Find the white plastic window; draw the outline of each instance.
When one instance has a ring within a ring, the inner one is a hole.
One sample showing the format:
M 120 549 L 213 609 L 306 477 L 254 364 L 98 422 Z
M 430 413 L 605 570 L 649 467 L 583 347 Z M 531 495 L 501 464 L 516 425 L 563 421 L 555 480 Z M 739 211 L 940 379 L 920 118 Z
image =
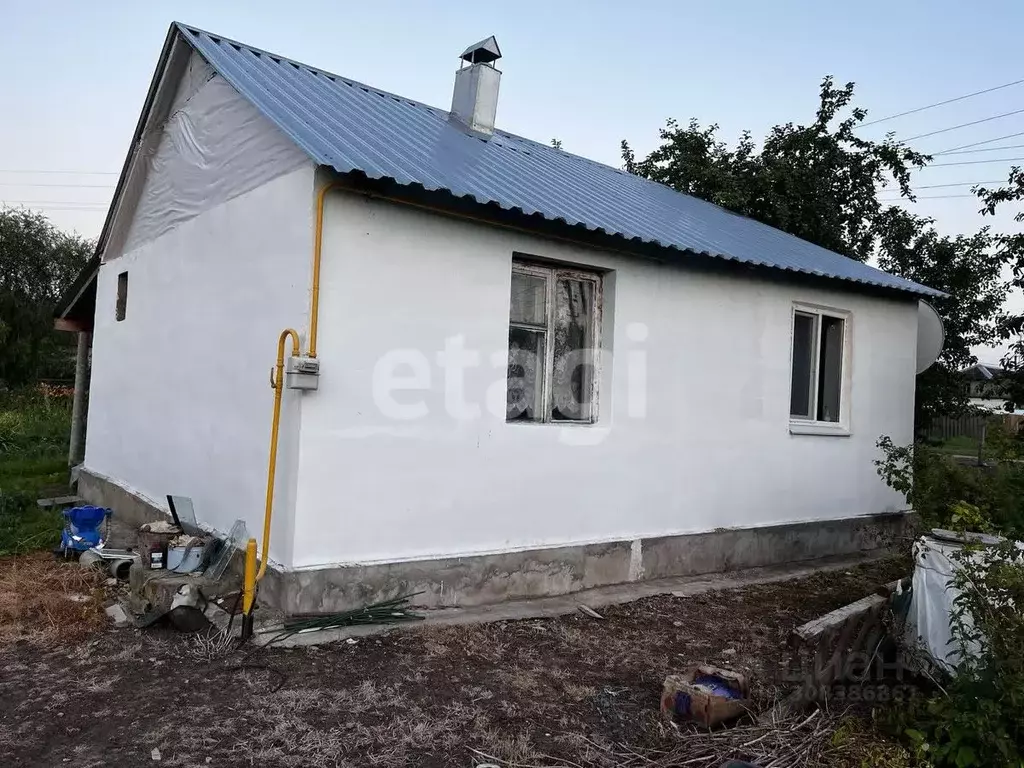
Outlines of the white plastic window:
M 848 394 L 845 387 L 848 338 L 849 314 L 845 312 L 798 306 L 793 310 L 792 375 L 790 412 L 791 421 L 839 425 L 845 421 Z

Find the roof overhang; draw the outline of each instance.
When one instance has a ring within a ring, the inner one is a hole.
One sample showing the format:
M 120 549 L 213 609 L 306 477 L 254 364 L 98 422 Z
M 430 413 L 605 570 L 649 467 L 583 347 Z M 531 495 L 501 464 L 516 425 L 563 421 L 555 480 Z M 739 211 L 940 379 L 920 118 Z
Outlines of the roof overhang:
M 73 332 L 82 331 L 91 331 L 94 323 L 96 300 L 96 287 L 100 261 L 98 254 L 94 254 L 80 272 L 72 284 L 59 299 L 55 313 L 55 329 Z

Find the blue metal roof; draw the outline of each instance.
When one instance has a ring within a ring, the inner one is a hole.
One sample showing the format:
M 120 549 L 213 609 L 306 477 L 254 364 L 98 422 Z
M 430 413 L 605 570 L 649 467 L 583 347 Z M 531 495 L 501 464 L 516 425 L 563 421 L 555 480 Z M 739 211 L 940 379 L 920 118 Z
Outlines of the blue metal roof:
M 944 296 L 941 292 L 889 274 L 720 207 L 611 167 L 497 129 L 491 137 L 475 133 L 448 119 L 448 112 L 366 86 L 360 83 L 178 23 L 178 30 L 208 61 L 213 68 L 315 161 L 343 173 L 358 171 L 373 179 L 390 179 L 402 185 L 416 185 L 525 213 L 663 247 L 778 269 L 877 286 L 924 296 Z

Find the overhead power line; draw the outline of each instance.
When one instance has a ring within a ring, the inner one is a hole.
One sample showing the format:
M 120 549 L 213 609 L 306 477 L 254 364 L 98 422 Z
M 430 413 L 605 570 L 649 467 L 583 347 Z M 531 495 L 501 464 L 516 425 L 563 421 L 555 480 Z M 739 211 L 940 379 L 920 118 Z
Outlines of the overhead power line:
M 1000 119 L 1014 115 L 1024 113 L 1024 108 L 1017 110 L 965 123 L 952 126 L 902 139 L 903 142 L 908 142 L 923 138 L 941 134 L 960 129 Z
M 950 155 L 958 150 L 965 150 L 970 146 L 980 146 L 983 144 L 989 144 L 995 141 L 1000 141 L 1006 138 L 1016 138 L 1019 136 L 1024 136 L 1024 130 L 1019 133 L 1009 133 L 1005 136 L 997 136 L 994 138 L 987 138 L 983 141 L 976 141 L 972 144 L 962 144 L 958 146 L 953 146 L 941 152 L 933 152 L 931 156 L 935 157 L 941 155 Z
M 46 169 L 33 170 L 29 169 L 0 169 L 0 173 L 19 174 L 52 174 L 75 175 L 118 175 L 118 172 L 92 171 L 60 170 Z
M 84 188 L 107 189 L 113 189 L 116 185 L 98 184 L 71 184 L 49 183 L 27 182 L 0 182 L 0 186 L 21 187 L 41 187 L 64 188 Z
M 1012 158 L 1004 158 L 981 160 L 959 161 L 944 163 L 936 163 L 923 166 L 920 170 L 925 170 L 938 167 L 944 167 L 968 165 L 998 163 L 1009 163 L 1023 161 L 1024 157 L 1016 157 Z
M 999 151 L 1024 148 L 1024 144 L 1017 145 L 1007 145 L 995 147 L 965 150 L 948 151 L 939 153 L 934 153 L 933 156 L 944 155 L 976 154 L 978 153 Z
M 932 189 L 965 186 L 971 186 L 983 184 L 1004 184 L 1006 179 L 993 181 L 978 181 L 950 183 L 926 185 L 917 185 L 910 187 L 911 192 L 922 189 Z M 882 192 L 899 192 L 898 187 L 887 187 L 879 191 Z
M 1024 83 L 1024 79 L 970 93 L 960 96 L 891 115 L 861 124 L 857 127 L 861 128 L 885 122 L 901 117 L 957 102 L 980 95 L 996 91 L 1019 84 Z
M 933 199 L 945 199 L 962 198 L 977 197 L 973 194 L 961 193 L 963 194 L 933 195 L 916 196 L 916 200 Z M 883 202 L 889 202 L 897 200 L 895 198 L 892 200 L 883 200 Z
M 105 209 L 109 206 L 105 203 L 89 201 L 60 201 L 38 200 L 0 200 L 0 205 L 48 205 L 71 206 L 82 206 L 86 209 Z

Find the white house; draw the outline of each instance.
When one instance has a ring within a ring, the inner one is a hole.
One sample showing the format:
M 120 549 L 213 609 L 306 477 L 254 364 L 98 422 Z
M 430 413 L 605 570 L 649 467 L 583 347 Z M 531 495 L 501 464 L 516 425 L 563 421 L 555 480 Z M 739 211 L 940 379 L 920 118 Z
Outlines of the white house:
M 171 27 L 93 262 L 61 310 L 61 325 L 93 334 L 91 381 L 80 493 L 131 518 L 163 509 L 167 492 L 191 496 L 203 524 L 224 532 L 240 517 L 258 538 L 263 525 L 274 392 L 268 382 L 282 329 L 296 329 L 299 346 L 283 385 L 265 599 L 286 609 L 308 611 L 346 607 L 379 596 L 423 590 L 418 600 L 431 605 L 470 604 L 639 579 L 805 559 L 872 548 L 902 519 L 904 499 L 882 484 L 872 464 L 881 434 L 907 444 L 912 440 L 918 300 L 938 293 L 649 181 L 495 128 L 501 56 L 493 37 L 466 50 L 456 76 L 452 112 L 434 108 L 177 23 Z

